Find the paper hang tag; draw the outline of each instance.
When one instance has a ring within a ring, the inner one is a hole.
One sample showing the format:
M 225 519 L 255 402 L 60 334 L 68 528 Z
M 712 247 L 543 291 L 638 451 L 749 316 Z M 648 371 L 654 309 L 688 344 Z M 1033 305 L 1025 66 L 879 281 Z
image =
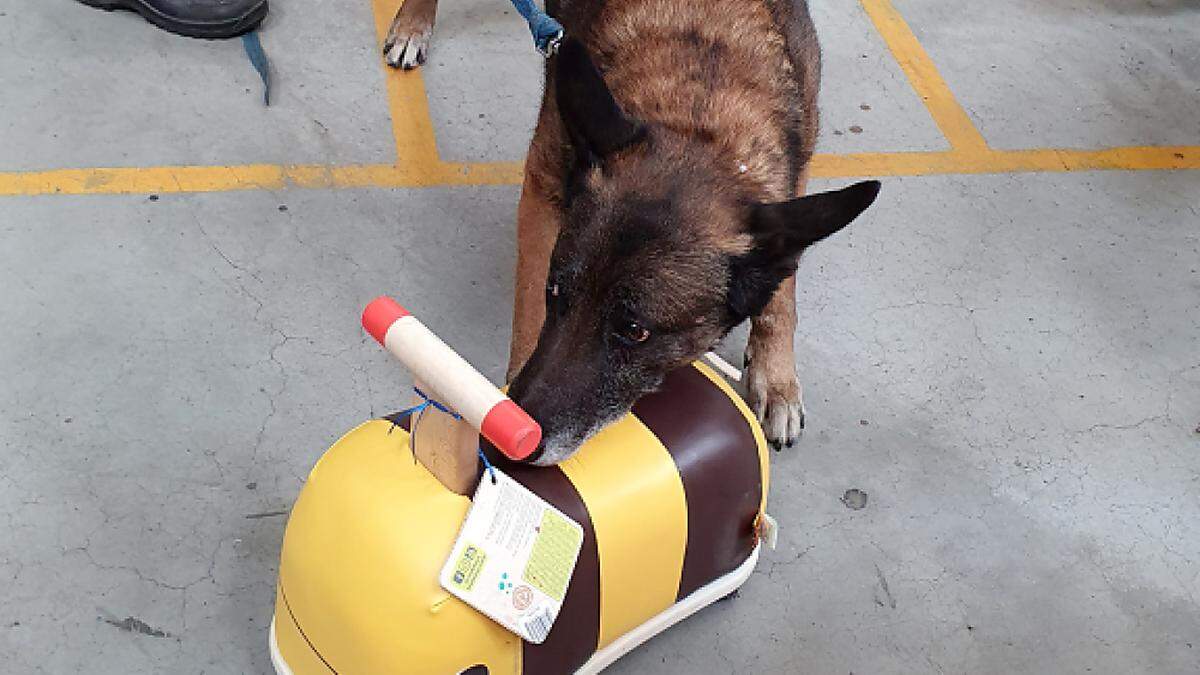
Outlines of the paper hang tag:
M 561 608 L 583 541 L 583 530 L 579 524 L 499 470 L 484 472 L 465 520 L 450 555 L 442 569 L 439 580 L 443 588 L 528 642 L 539 644 L 546 639 Z

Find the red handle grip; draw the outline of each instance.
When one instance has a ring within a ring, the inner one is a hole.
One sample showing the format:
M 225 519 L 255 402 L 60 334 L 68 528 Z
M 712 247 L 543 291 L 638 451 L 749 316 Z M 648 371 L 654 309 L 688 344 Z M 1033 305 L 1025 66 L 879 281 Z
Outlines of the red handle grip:
M 399 358 L 419 380 L 433 389 L 439 402 L 456 411 L 504 454 L 513 459 L 524 459 L 536 450 L 541 440 L 540 425 L 400 305 L 389 297 L 381 296 L 367 305 L 362 316 L 363 327 L 390 352 Z

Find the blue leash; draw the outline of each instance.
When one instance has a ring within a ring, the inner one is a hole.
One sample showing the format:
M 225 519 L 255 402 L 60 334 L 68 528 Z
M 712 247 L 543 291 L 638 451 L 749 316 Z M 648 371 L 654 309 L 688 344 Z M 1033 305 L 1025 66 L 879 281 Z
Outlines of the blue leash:
M 549 57 L 555 54 L 564 36 L 564 30 L 560 23 L 535 5 L 534 0 L 511 0 L 514 7 L 527 22 L 536 47 L 544 56 Z M 242 37 L 243 47 L 252 65 L 261 78 L 264 88 L 263 93 L 264 105 L 269 106 L 272 87 L 270 62 L 262 46 L 258 30 L 245 33 Z
M 423 399 L 421 403 L 387 416 L 385 418 L 393 424 L 388 433 L 405 419 L 415 415 L 410 429 L 414 432 L 425 412 L 431 407 L 450 416 L 456 420 L 462 420 L 462 416 L 429 396 L 418 388 L 414 387 L 414 392 Z M 497 481 L 494 468 L 480 446 L 477 452 L 494 485 Z M 412 446 L 415 452 L 415 440 Z
M 270 63 L 261 43 L 257 30 L 243 34 L 242 39 L 244 49 L 252 65 L 258 73 L 264 85 L 264 105 L 269 106 L 271 93 Z
M 511 0 L 514 7 L 527 22 L 535 44 L 538 50 L 546 57 L 552 56 L 556 52 L 564 34 L 564 30 L 560 23 L 536 6 L 533 0 Z

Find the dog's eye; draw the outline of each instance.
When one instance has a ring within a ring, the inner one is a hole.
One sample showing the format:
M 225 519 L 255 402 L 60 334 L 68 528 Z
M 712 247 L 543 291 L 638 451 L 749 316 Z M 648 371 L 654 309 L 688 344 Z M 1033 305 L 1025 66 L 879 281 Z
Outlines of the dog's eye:
M 622 324 L 617 332 L 618 336 L 628 343 L 635 344 L 639 344 L 644 342 L 650 337 L 651 331 L 635 321 L 629 321 Z

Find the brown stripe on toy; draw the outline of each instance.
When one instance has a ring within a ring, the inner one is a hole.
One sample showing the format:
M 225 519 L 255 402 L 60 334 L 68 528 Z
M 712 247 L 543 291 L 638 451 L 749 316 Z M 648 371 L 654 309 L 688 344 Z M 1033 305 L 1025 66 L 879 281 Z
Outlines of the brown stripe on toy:
M 547 639 L 540 645 L 523 642 L 523 673 L 527 675 L 557 675 L 574 672 L 590 658 L 597 648 L 600 628 L 600 583 L 597 541 L 589 513 L 574 486 L 558 467 L 537 467 L 505 461 L 496 450 L 485 443 L 485 451 L 491 461 L 501 467 L 504 472 L 579 523 L 584 531 L 583 545 L 570 582 L 564 602 Z
M 700 587 L 732 571 L 745 561 L 757 543 L 753 525 L 761 503 L 762 487 L 757 443 L 745 417 L 725 393 L 696 368 L 690 366 L 679 368 L 668 376 L 659 391 L 644 396 L 633 406 L 633 412 L 661 441 L 673 458 L 681 476 L 687 503 L 688 538 L 677 599 L 683 599 Z

